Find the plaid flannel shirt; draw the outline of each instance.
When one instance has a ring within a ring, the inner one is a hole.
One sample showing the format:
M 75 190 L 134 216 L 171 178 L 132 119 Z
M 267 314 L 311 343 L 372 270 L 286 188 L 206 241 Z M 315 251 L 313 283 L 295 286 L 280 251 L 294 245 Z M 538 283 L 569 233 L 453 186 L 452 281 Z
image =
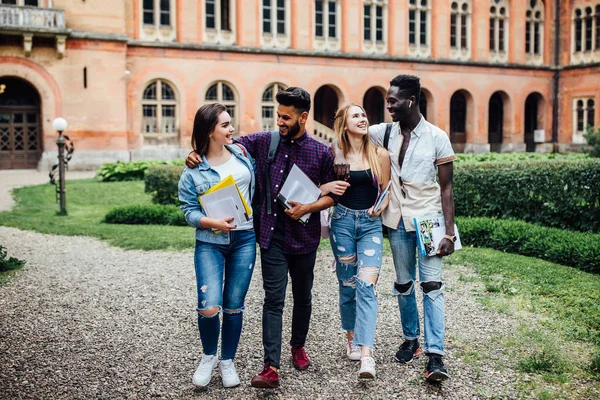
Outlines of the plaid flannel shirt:
M 256 193 L 262 200 L 260 216 L 260 232 L 256 232 L 258 242 L 261 248 L 265 249 L 269 247 L 276 224 L 277 218 L 282 218 L 285 225 L 285 243 L 284 252 L 290 254 L 305 254 L 316 250 L 320 241 L 320 217 L 318 212 L 312 214 L 306 225 L 292 219 L 286 215 L 278 215 L 277 195 L 283 183 L 283 174 L 289 159 L 289 167 L 295 164 L 318 186 L 336 179 L 333 168 L 334 155 L 330 147 L 310 137 L 306 132 L 296 140 L 286 140 L 282 137 L 276 154 L 270 169 L 272 214 L 268 215 L 266 209 L 265 178 L 270 141 L 270 132 L 259 132 L 237 138 L 236 141 L 244 146 L 256 161 L 257 184 Z M 337 198 L 334 194 L 330 196 L 337 202 Z

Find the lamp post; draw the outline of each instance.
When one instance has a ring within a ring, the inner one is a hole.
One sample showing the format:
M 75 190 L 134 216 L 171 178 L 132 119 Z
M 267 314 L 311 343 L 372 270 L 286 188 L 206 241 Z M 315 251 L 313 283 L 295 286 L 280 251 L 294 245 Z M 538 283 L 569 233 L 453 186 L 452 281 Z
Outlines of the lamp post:
M 53 120 L 52 124 L 53 128 L 60 133 L 56 142 L 58 147 L 58 158 L 59 180 L 59 188 L 60 206 L 60 210 L 59 215 L 66 215 L 67 213 L 66 209 L 65 186 L 65 168 L 64 155 L 65 141 L 63 137 L 62 133 L 67 129 L 68 125 L 67 121 L 63 118 L 60 117 Z

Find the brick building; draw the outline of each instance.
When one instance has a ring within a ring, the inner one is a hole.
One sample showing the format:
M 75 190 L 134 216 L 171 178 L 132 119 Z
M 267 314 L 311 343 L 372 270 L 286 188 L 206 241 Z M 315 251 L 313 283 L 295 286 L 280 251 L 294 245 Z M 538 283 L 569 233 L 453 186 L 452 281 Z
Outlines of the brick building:
M 50 122 L 60 115 L 69 121 L 68 133 L 77 148 L 71 166 L 77 168 L 96 166 L 105 161 L 179 157 L 188 153 L 194 113 L 201 104 L 217 100 L 228 106 L 239 135 L 275 127 L 275 92 L 284 86 L 303 86 L 313 97 L 309 132 L 327 141 L 331 134 L 332 118 L 337 107 L 348 100 L 365 105 L 372 123 L 387 120 L 384 97 L 390 79 L 398 73 L 412 73 L 422 77 L 421 111 L 428 119 L 448 132 L 457 151 L 474 152 L 499 151 L 551 151 L 554 143 L 562 150 L 580 147 L 586 126 L 600 121 L 600 0 L 102 0 L 0 0 L 0 168 L 47 168 L 56 161 L 56 135 Z

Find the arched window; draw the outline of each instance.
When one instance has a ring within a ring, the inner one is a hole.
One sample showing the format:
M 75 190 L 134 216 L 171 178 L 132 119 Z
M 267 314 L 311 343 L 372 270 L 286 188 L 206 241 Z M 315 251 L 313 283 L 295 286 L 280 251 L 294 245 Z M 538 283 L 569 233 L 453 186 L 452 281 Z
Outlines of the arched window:
M 142 104 L 142 133 L 148 135 L 154 135 L 173 136 L 178 134 L 177 111 L 177 99 L 176 94 L 172 87 L 166 82 L 160 79 L 150 83 L 145 89 L 143 93 Z
M 238 123 L 237 119 L 238 115 L 237 110 L 237 102 L 234 90 L 232 88 L 230 85 L 224 82 L 216 82 L 208 88 L 204 99 L 208 102 L 219 102 L 225 106 L 232 119 L 232 125 L 237 129 Z
M 263 92 L 261 104 L 261 125 L 263 131 L 271 131 L 276 129 L 277 125 L 277 118 L 276 114 L 277 102 L 275 97 L 277 93 L 287 88 L 287 86 L 279 83 L 276 83 L 271 85 Z
M 489 41 L 490 57 L 492 61 L 506 61 L 508 57 L 507 47 L 508 43 L 508 30 L 509 24 L 508 20 L 509 16 L 508 9 L 508 4 L 507 0 L 490 0 L 490 14 L 489 37 Z
M 594 62 L 600 60 L 600 4 L 593 8 L 590 6 L 583 8 L 578 8 L 574 9 L 572 30 L 573 31 L 572 42 L 572 62 L 576 63 L 581 62 Z
M 409 23 L 408 27 L 409 47 L 409 54 L 413 56 L 429 56 L 431 53 L 430 49 L 431 27 L 431 0 L 409 0 Z
M 527 5 L 526 18 L 525 41 L 525 49 L 527 57 L 529 63 L 533 63 L 537 64 L 542 63 L 543 46 L 544 4 L 542 0 L 529 0 Z
M 471 42 L 471 0 L 456 0 L 451 3 L 451 16 L 450 37 L 451 57 L 461 59 L 469 59 L 470 57 L 469 51 Z
M 587 130 L 589 126 L 595 126 L 595 120 L 594 116 L 595 110 L 595 102 L 593 98 L 578 98 L 574 99 L 573 126 L 573 143 L 584 143 L 585 141 L 583 135 Z

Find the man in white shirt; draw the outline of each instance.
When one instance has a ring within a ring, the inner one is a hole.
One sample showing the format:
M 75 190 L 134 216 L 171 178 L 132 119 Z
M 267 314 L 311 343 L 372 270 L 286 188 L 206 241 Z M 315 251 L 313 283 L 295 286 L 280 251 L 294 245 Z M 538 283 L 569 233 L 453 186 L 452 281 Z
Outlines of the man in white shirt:
M 417 267 L 417 245 L 415 228 L 413 222 L 414 217 L 436 215 L 443 212 L 445 219 L 446 235 L 440 243 L 436 256 L 418 256 L 419 281 L 423 292 L 425 341 L 424 350 L 429 358 L 426 373 L 426 380 L 437 382 L 446 380 L 449 376 L 442 361 L 444 353 L 445 314 L 444 309 L 444 284 L 441 277 L 442 257 L 453 253 L 456 238 L 454 230 L 454 206 L 452 188 L 454 154 L 447 134 L 424 119 L 419 110 L 420 82 L 418 76 L 400 75 L 391 80 L 386 100 L 393 122 L 387 147 L 390 155 L 392 168 L 392 181 L 390 203 L 383 215 L 383 224 L 387 225 L 396 273 L 394 292 L 398 297 L 404 340 L 396 355 L 396 360 L 403 363 L 411 362 L 413 357 L 421 352 L 419 343 L 420 327 L 415 294 L 415 286 Z M 387 123 L 383 123 L 369 127 L 370 140 L 376 145 L 383 146 Z M 439 178 L 439 185 L 436 179 L 436 174 Z

